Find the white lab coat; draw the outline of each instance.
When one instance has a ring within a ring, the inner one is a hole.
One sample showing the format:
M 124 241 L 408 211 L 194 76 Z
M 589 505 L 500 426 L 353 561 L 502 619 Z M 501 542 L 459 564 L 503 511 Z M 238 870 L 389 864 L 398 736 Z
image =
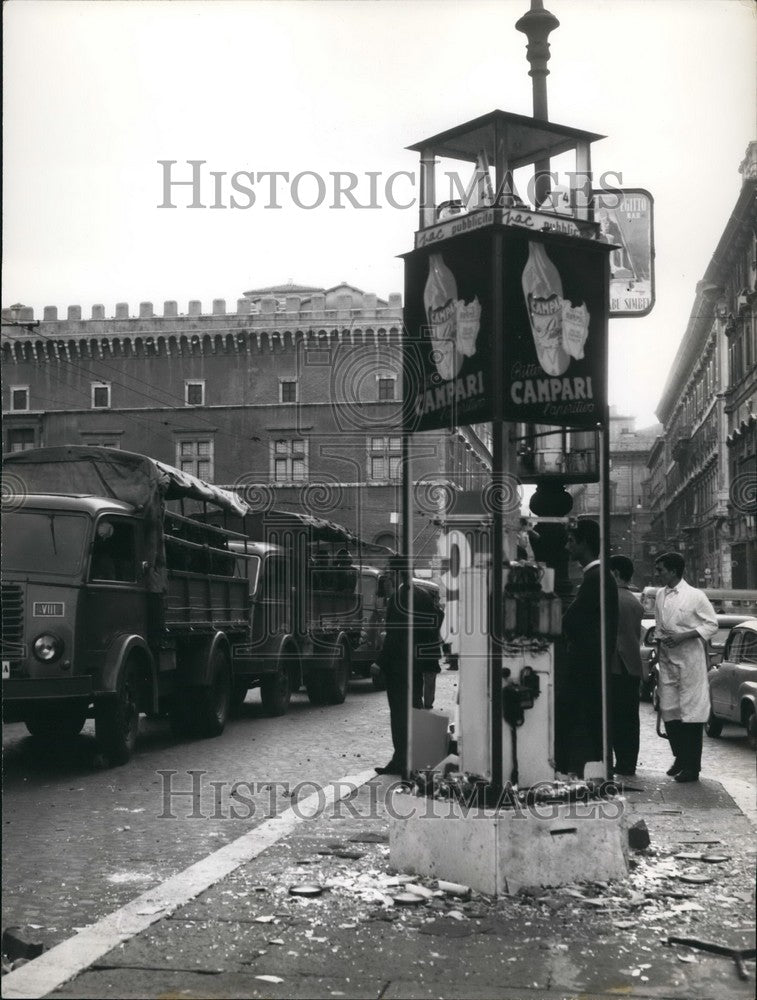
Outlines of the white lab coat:
M 686 640 L 674 648 L 659 645 L 659 680 L 658 689 L 662 719 L 666 721 L 679 720 L 688 723 L 706 723 L 710 710 L 710 698 L 707 671 L 708 660 L 704 643 L 717 632 L 718 627 L 716 614 L 704 593 L 681 580 L 674 589 L 659 588 L 655 602 L 656 631 L 659 637 L 696 629 L 700 637 Z

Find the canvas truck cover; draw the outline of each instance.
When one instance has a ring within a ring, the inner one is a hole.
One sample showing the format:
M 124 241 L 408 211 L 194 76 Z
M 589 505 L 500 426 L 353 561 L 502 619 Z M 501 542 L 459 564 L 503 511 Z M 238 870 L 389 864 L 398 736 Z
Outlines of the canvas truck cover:
M 146 583 L 149 590 L 163 593 L 167 585 L 162 523 L 163 505 L 168 500 L 186 498 L 200 500 L 243 517 L 249 508 L 236 495 L 146 456 L 114 449 L 84 446 L 64 446 L 55 448 L 32 449 L 7 456 L 3 462 L 4 472 L 15 476 L 14 491 L 19 497 L 31 494 L 85 495 L 111 498 L 131 504 L 144 516 L 146 527 L 146 541 L 148 564 Z

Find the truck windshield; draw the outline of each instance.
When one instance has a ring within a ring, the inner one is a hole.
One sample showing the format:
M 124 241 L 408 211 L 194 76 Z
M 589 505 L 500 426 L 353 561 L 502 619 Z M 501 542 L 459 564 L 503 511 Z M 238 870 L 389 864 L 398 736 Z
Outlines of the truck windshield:
M 24 511 L 9 511 L 3 518 L 2 546 L 3 568 L 5 572 L 74 576 L 81 572 L 86 549 L 86 541 L 90 524 L 89 518 L 83 515 L 51 511 Z

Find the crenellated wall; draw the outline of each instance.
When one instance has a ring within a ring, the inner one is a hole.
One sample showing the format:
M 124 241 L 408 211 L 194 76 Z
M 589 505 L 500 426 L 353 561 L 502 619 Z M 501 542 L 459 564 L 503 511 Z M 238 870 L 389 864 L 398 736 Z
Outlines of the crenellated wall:
M 326 294 L 316 294 L 304 300 L 297 296 L 286 296 L 284 308 L 275 296 L 265 296 L 256 302 L 246 298 L 238 299 L 236 313 L 227 313 L 225 300 L 214 299 L 211 313 L 203 313 L 201 301 L 189 301 L 187 314 L 179 314 L 177 303 L 171 300 L 164 301 L 162 315 L 156 315 L 151 302 L 141 302 L 136 315 L 131 315 L 128 303 L 117 303 L 114 316 L 106 317 L 103 304 L 92 305 L 90 319 L 83 319 L 81 305 L 68 306 L 66 319 L 59 318 L 56 306 L 44 306 L 42 321 L 36 321 L 32 308 L 15 306 L 2 310 L 2 338 L 3 362 L 10 363 L 27 360 L 44 361 L 65 357 L 128 356 L 132 354 L 181 355 L 228 353 L 273 350 L 278 345 L 292 347 L 302 342 L 315 344 L 337 340 L 357 345 L 380 342 L 399 336 L 402 322 L 401 295 L 390 294 L 388 304 L 378 303 L 376 295 L 365 293 L 362 307 L 354 308 L 352 296 L 345 294 L 337 297 L 337 308 L 326 308 Z

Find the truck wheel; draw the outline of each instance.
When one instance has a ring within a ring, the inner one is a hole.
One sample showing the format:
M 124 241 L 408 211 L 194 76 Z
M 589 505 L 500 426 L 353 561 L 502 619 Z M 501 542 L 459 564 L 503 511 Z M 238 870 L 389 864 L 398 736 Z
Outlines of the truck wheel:
M 192 694 L 195 735 L 204 738 L 218 736 L 223 732 L 230 713 L 232 689 L 230 666 L 227 655 L 221 650 L 217 649 L 213 654 L 210 667 L 211 682 L 209 686 L 194 689 Z
M 104 754 L 114 766 L 125 764 L 131 758 L 136 746 L 139 728 L 141 672 L 137 659 L 131 656 L 123 667 L 115 698 L 96 706 L 95 715 L 95 724 L 96 738 Z
M 329 661 L 328 672 L 323 674 L 322 681 L 325 697 L 325 703 L 330 704 L 342 704 L 346 697 L 351 670 L 351 655 L 350 648 L 347 642 L 343 640 L 335 646 Z
M 26 728 L 32 736 L 41 739 L 63 738 L 76 736 L 81 732 L 87 717 L 87 709 L 51 709 L 47 708 L 38 710 L 25 720 Z
M 265 713 L 269 716 L 276 717 L 284 715 L 288 709 L 292 692 L 292 678 L 296 670 L 291 649 L 285 648 L 279 657 L 277 663 L 277 669 L 275 674 L 262 680 L 260 687 L 261 700 Z
M 705 724 L 705 730 L 708 736 L 712 738 L 719 738 L 722 733 L 724 723 L 722 719 L 717 718 L 711 710 L 707 721 Z

